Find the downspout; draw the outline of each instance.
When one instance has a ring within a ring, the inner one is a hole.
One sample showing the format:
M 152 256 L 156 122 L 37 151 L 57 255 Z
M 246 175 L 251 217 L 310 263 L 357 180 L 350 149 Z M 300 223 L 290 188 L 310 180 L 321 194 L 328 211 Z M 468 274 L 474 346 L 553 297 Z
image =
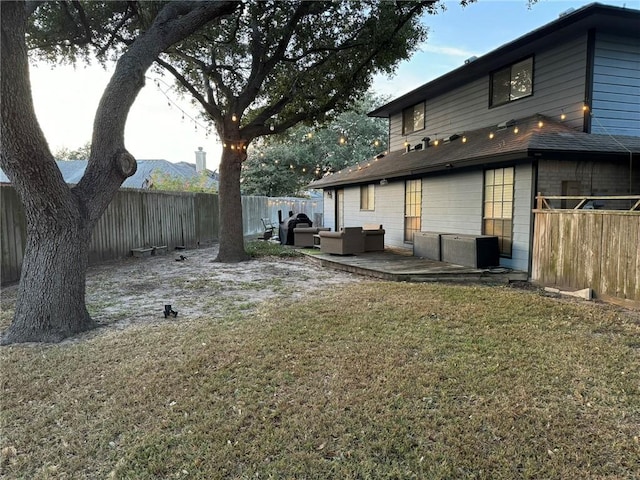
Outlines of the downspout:
M 587 133 L 591 133 L 591 118 L 593 103 L 593 92 L 594 72 L 596 29 L 590 29 L 587 34 L 587 47 L 585 77 L 585 85 L 584 104 L 587 108 L 583 109 L 583 132 Z
M 534 250 L 533 246 L 535 233 L 535 214 L 533 213 L 533 209 L 537 208 L 537 201 L 536 197 L 538 193 L 538 181 L 539 159 L 542 157 L 535 157 L 531 164 L 532 172 L 532 176 L 531 185 L 533 197 L 532 200 L 532 210 L 530 214 L 530 226 L 529 244 L 528 273 L 529 279 L 531 282 L 533 271 L 532 269 Z

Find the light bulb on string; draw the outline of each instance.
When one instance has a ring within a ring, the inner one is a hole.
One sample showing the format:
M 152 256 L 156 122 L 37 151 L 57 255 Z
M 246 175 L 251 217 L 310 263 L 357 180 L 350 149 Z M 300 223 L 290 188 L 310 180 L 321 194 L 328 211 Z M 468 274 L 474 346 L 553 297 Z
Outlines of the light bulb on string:
M 234 122 L 238 121 L 237 120 L 237 115 L 234 113 L 233 112 L 231 119 Z
M 489 139 L 493 139 L 494 137 L 494 133 L 492 132 L 490 132 L 489 137 Z

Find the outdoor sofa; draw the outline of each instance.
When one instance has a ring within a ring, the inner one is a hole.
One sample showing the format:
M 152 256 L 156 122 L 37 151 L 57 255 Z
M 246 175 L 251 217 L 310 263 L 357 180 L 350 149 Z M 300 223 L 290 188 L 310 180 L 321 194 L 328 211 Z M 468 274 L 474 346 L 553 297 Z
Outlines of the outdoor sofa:
M 294 247 L 300 247 L 305 248 L 310 247 L 310 248 L 314 247 L 314 236 L 317 235 L 321 231 L 330 231 L 330 228 L 326 227 L 302 227 L 298 226 L 294 228 Z
M 363 233 L 362 227 L 344 227 L 339 231 L 335 232 L 331 231 L 320 231 L 318 234 L 320 238 L 320 247 L 322 252 L 331 254 L 344 255 L 355 254 L 364 252 L 364 243 L 365 237 Z

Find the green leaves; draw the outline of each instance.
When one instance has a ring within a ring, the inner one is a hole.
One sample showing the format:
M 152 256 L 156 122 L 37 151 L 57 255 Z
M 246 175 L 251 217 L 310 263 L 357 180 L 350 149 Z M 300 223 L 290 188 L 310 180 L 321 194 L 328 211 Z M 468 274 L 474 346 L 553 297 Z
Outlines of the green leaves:
M 301 195 L 310 181 L 322 176 L 331 170 L 337 171 L 345 167 L 356 164 L 385 150 L 387 139 L 387 125 L 385 120 L 367 117 L 367 113 L 387 100 L 367 94 L 363 99 L 357 102 L 351 110 L 342 113 L 325 125 L 308 126 L 300 125 L 289 130 L 283 134 L 265 139 L 251 149 L 243 170 L 242 192 L 248 194 L 275 196 L 290 196 Z

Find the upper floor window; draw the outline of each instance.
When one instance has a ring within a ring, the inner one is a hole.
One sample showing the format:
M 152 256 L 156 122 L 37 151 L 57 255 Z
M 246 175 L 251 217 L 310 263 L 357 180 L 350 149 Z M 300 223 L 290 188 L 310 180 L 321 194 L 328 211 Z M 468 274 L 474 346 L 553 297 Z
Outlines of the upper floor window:
M 495 106 L 500 105 L 529 96 L 533 94 L 533 57 L 530 57 L 500 70 L 493 72 L 491 76 L 490 106 Z
M 360 210 L 375 210 L 374 203 L 374 184 L 370 184 L 366 185 L 360 187 Z
M 403 136 L 413 132 L 421 130 L 425 128 L 425 103 L 423 102 L 403 110 Z

